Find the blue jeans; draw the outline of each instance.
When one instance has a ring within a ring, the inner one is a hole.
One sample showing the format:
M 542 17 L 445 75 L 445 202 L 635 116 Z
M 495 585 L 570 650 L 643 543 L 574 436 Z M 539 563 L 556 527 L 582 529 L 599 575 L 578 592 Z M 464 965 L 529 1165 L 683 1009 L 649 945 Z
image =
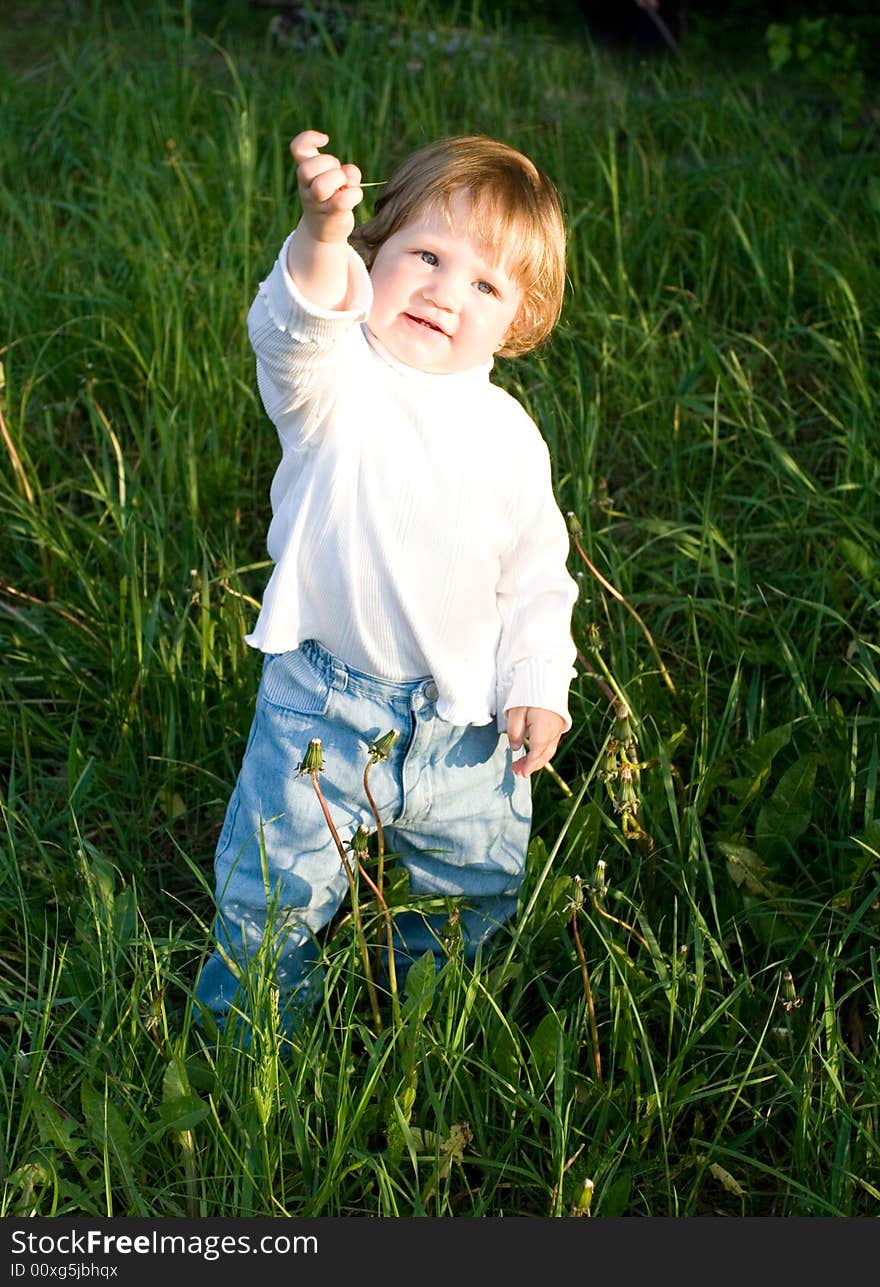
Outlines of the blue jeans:
M 310 639 L 295 650 L 266 657 L 253 720 L 239 776 L 230 799 L 215 855 L 217 949 L 203 966 L 196 997 L 218 1015 L 243 1004 L 237 974 L 260 952 L 260 962 L 269 962 L 282 1004 L 314 1000 L 317 948 L 315 936 L 331 920 L 348 892 L 347 878 L 309 776 L 298 772 L 312 738 L 321 739 L 325 766 L 319 782 L 342 842 L 350 842 L 361 823 L 374 832 L 376 824 L 362 786 L 371 743 L 392 729 L 400 733 L 387 759 L 370 768 L 369 785 L 382 821 L 387 861 L 408 871 L 410 894 L 456 899 L 464 949 L 469 960 L 492 933 L 514 914 L 525 862 L 531 819 L 530 781 L 513 775 L 508 740 L 494 725 L 456 727 L 436 716 L 437 689 L 431 678 L 395 683 L 355 671 Z M 437 935 L 448 916 L 408 911 L 395 914 L 395 942 L 403 965 L 430 950 L 443 959 Z M 362 880 L 360 901 L 367 905 L 373 897 Z

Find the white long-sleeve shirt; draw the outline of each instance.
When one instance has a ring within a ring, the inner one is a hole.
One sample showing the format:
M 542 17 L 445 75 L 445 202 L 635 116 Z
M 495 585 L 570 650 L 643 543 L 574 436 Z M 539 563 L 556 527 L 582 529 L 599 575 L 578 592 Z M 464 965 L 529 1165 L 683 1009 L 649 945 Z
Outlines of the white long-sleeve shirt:
M 285 652 L 311 637 L 355 669 L 396 681 L 431 675 L 438 688 L 437 714 L 455 724 L 506 723 L 504 712 L 512 706 L 538 706 L 558 712 L 569 724 L 568 695 L 575 655 L 569 622 L 578 587 L 565 569 L 569 536 L 552 492 L 549 452 L 534 422 L 516 400 L 488 379 L 492 364 L 461 373 L 428 374 L 398 363 L 366 328 L 372 297 L 369 275 L 361 258 L 350 249 L 351 308 L 344 312 L 319 308 L 305 299 L 286 268 L 289 237 L 268 277 L 262 282 L 247 318 L 261 397 L 280 437 L 282 457 L 270 488 L 272 515 L 267 542 L 274 567 L 249 644 L 269 653 Z

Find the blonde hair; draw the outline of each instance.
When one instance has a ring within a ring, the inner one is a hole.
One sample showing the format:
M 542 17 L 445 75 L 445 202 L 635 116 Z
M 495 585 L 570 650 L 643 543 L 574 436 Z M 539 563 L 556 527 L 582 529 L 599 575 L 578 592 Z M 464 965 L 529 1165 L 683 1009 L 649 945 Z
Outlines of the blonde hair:
M 564 294 L 566 237 L 560 197 L 553 183 L 531 160 L 508 145 L 481 135 L 444 138 L 414 152 L 394 171 L 369 220 L 355 229 L 350 240 L 370 268 L 381 244 L 411 221 L 438 210 L 450 220 L 454 196 L 465 193 L 470 203 L 468 235 L 485 248 L 523 290 L 523 300 L 499 355 L 516 356 L 532 350 L 545 340 L 559 319 Z

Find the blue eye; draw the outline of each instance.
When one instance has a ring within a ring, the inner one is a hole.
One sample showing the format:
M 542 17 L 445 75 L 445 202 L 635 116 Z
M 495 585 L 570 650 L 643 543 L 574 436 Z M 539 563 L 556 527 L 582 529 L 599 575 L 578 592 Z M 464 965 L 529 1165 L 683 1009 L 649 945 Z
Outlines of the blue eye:
M 477 283 L 477 287 L 480 292 L 487 294 L 495 294 L 496 292 L 494 286 L 490 283 L 484 280 L 482 280 Z
M 436 266 L 440 263 L 437 257 L 433 252 L 423 250 L 420 252 L 420 256 L 423 261 L 430 266 Z

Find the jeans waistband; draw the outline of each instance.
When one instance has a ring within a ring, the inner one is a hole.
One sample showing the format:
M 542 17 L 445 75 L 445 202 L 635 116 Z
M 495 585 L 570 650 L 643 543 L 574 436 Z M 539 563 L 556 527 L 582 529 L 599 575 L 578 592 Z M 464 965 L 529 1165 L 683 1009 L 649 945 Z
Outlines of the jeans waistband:
M 437 686 L 430 675 L 410 680 L 394 681 L 360 671 L 338 658 L 317 641 L 311 639 L 300 642 L 299 649 L 313 667 L 331 687 L 339 691 L 354 691 L 365 696 L 390 703 L 401 702 L 408 707 L 414 694 L 420 690 L 428 701 L 435 701 L 438 695 Z

